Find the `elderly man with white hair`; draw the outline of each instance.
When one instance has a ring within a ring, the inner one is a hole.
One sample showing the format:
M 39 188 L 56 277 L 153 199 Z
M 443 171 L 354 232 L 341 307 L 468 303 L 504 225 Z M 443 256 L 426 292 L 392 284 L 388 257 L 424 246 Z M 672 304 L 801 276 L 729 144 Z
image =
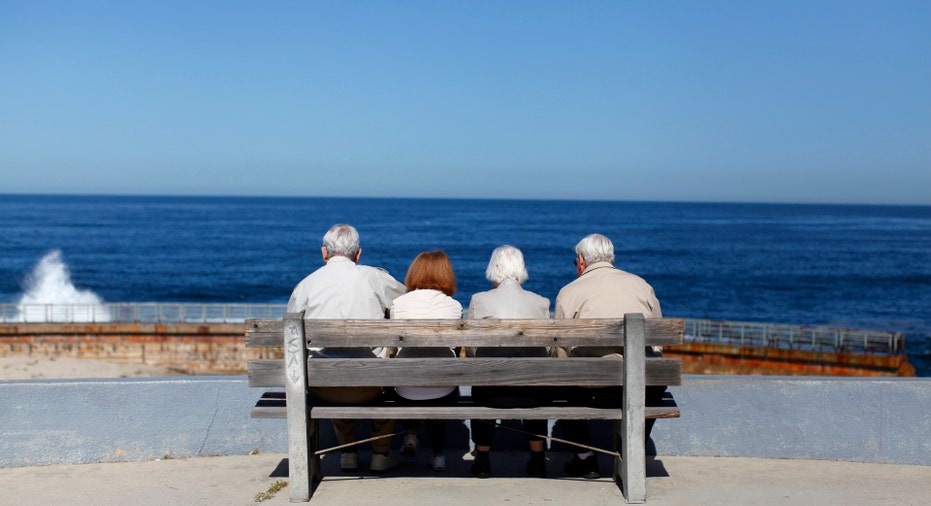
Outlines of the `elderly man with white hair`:
M 335 224 L 324 236 L 321 252 L 324 265 L 303 279 L 294 289 L 287 306 L 287 312 L 304 312 L 304 319 L 384 319 L 393 300 L 407 291 L 406 287 L 382 269 L 358 264 L 362 252 L 358 231 L 349 224 Z M 385 392 L 381 387 L 313 387 L 309 393 L 320 402 L 350 405 L 367 403 L 381 398 Z M 398 459 L 389 453 L 391 440 L 388 436 L 393 432 L 393 420 L 372 420 L 373 436 L 382 438 L 372 441 L 373 453 L 369 468 L 373 471 L 384 471 L 398 465 Z M 309 357 L 376 357 L 376 350 L 330 347 L 309 349 Z M 348 444 L 356 441 L 354 420 L 332 420 L 339 444 Z M 358 467 L 358 454 L 354 446 L 341 455 L 340 466 L 343 471 L 355 471 Z
M 627 313 L 641 313 L 647 318 L 662 318 L 660 305 L 651 286 L 638 276 L 615 267 L 614 247 L 609 238 L 600 234 L 591 234 L 582 239 L 575 247 L 576 258 L 575 263 L 577 278 L 562 288 L 557 296 L 554 315 L 555 319 L 618 318 Z M 620 405 L 622 394 L 621 387 L 596 389 L 568 388 L 566 397 L 571 401 L 594 406 Z M 597 459 L 593 452 L 587 451 L 573 456 L 565 465 L 565 472 L 591 479 L 601 477 Z M 565 438 L 573 442 L 591 446 L 591 441 L 587 422 L 583 420 L 562 420 L 561 424 Z M 577 347 L 570 350 L 559 350 L 574 356 L 600 357 L 624 353 L 622 348 L 592 347 Z M 646 387 L 646 403 L 656 402 L 662 397 L 665 387 Z M 649 438 L 654 419 L 646 420 L 646 438 Z M 649 351 L 652 355 L 660 352 L 659 348 Z
M 529 278 L 521 251 L 509 244 L 496 248 L 492 253 L 486 272 L 486 278 L 494 285 L 492 290 L 474 294 L 470 301 L 468 317 L 472 319 L 492 318 L 511 319 L 549 319 L 549 299 L 523 289 L 521 285 Z M 546 388 L 534 387 L 483 387 L 477 386 L 472 388 L 473 398 L 477 404 L 501 408 L 537 407 L 550 401 L 550 394 Z M 476 453 L 471 470 L 472 474 L 480 478 L 488 478 L 491 473 L 489 454 L 494 434 L 495 420 L 470 420 L 472 439 L 476 446 Z M 527 464 L 527 471 L 531 476 L 542 477 L 546 474 L 544 437 L 547 433 L 548 424 L 545 420 L 524 420 L 523 425 L 531 452 L 531 457 Z M 474 350 L 474 355 L 480 357 L 548 356 L 548 350 L 543 347 L 525 347 L 499 348 L 487 347 Z

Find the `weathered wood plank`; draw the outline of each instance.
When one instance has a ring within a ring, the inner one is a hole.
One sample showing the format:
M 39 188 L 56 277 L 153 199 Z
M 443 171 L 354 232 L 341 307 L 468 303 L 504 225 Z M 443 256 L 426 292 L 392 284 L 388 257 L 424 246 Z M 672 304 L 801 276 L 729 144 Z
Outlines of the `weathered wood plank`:
M 273 320 L 265 319 L 247 319 L 244 324 L 244 329 L 247 348 L 263 347 L 268 348 L 279 348 L 283 347 L 282 335 L 283 333 L 283 325 L 282 320 L 278 319 Z
M 550 407 L 507 409 L 501 409 L 478 406 L 464 407 L 459 406 L 435 407 L 400 406 L 396 407 L 377 407 L 366 409 L 358 407 L 327 406 L 311 408 L 311 417 L 325 419 L 440 419 L 455 420 L 478 419 L 503 419 L 507 420 L 530 419 L 578 419 L 601 420 L 620 420 L 622 416 L 622 409 L 606 409 L 582 407 Z M 652 408 L 653 412 L 664 418 L 678 417 L 678 408 Z
M 621 408 L 611 409 L 568 406 L 562 403 L 537 408 L 515 409 L 490 408 L 474 405 L 470 397 L 465 396 L 456 403 L 448 406 L 435 406 L 399 405 L 391 402 L 365 406 L 311 406 L 310 417 L 321 419 L 434 419 L 463 420 L 470 419 L 586 419 L 621 420 Z M 251 411 L 252 418 L 287 418 L 286 401 L 282 392 L 266 392 Z M 645 407 L 645 418 L 676 418 L 680 416 L 680 411 L 671 395 L 667 395 L 659 405 Z
M 248 361 L 248 382 L 250 387 L 281 387 L 285 386 L 285 373 L 284 360 L 280 359 L 258 359 Z
M 312 408 L 310 416 L 315 419 L 442 419 L 450 420 L 491 419 L 515 420 L 520 419 L 554 419 L 620 420 L 622 410 L 616 409 L 548 407 L 538 408 L 531 412 L 480 407 L 461 407 L 451 406 L 443 408 L 375 407 L 322 407 Z M 269 418 L 286 419 L 286 406 L 277 407 L 270 406 L 254 407 L 251 412 L 251 418 Z M 678 418 L 681 414 L 679 408 L 645 407 L 646 418 Z
M 620 385 L 624 359 L 611 359 L 575 357 L 571 358 L 469 358 L 465 359 L 445 358 L 375 359 L 308 359 L 310 385 L 315 386 L 491 386 L 499 385 L 602 386 Z M 283 360 L 266 359 L 249 361 L 249 387 L 279 387 L 285 385 L 285 369 Z M 646 362 L 646 385 L 681 385 L 681 359 L 649 358 Z
M 622 384 L 622 377 L 624 360 L 580 357 L 566 358 L 514 358 L 471 358 L 467 359 L 447 358 L 359 359 L 309 359 L 308 364 L 308 380 L 310 386 L 458 386 L 462 385 L 481 386 L 609 386 Z M 651 359 L 646 376 L 647 385 L 670 385 L 680 383 L 682 362 L 678 359 L 658 359 Z
M 328 346 L 391 347 L 414 346 L 448 347 L 465 346 L 623 346 L 623 319 L 555 320 L 373 320 L 319 320 L 309 319 L 304 321 L 309 346 L 324 347 Z M 682 344 L 684 324 L 682 319 L 665 318 L 661 319 L 646 319 L 646 346 L 667 346 Z M 246 347 L 281 347 L 281 320 L 246 320 Z

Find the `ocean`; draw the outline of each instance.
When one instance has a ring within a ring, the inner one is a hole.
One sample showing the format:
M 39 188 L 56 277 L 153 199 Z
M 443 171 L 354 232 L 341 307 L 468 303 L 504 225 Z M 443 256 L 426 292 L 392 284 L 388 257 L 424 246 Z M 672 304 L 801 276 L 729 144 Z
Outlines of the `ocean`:
M 450 257 L 457 275 L 457 299 L 465 306 L 473 293 L 491 288 L 484 274 L 490 252 L 498 245 L 511 244 L 523 250 L 530 275 L 525 287 L 554 301 L 559 288 L 575 278 L 573 245 L 590 232 L 604 233 L 614 241 L 618 267 L 642 276 L 654 287 L 666 316 L 807 325 L 821 325 L 905 332 L 909 359 L 921 376 L 931 376 L 931 207 L 510 200 L 196 197 L 0 195 L 0 303 L 37 302 L 77 302 L 87 298 L 111 302 L 285 303 L 294 285 L 320 264 L 321 237 L 333 223 L 346 222 L 358 227 L 362 241 L 362 263 L 385 268 L 401 281 L 411 260 L 422 250 L 443 249 Z

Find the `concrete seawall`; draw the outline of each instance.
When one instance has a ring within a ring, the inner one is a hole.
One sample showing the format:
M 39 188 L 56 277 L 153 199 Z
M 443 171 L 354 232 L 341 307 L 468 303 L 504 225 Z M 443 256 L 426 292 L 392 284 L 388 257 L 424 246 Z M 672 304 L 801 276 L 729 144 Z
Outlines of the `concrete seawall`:
M 164 367 L 187 374 L 218 374 L 235 375 L 247 373 L 248 359 L 283 358 L 282 348 L 245 348 L 243 324 L 199 323 L 146 323 L 114 322 L 110 323 L 0 323 L 0 356 L 15 355 L 54 358 L 68 357 Z M 748 344 L 729 344 L 688 341 L 679 346 L 665 348 L 666 357 L 681 358 L 684 373 L 795 376 L 915 376 L 915 371 L 904 354 L 867 353 L 861 348 L 844 351 L 820 351 L 767 345 L 748 339 Z
M 890 377 L 915 377 L 916 373 L 905 354 L 872 354 L 834 351 L 819 351 L 763 346 L 748 346 L 714 343 L 688 342 L 678 346 L 664 348 L 664 357 L 682 359 L 683 373 L 700 374 L 802 376 Z
M 252 452 L 287 452 L 285 420 L 252 420 L 248 413 L 261 391 L 249 388 L 245 376 L 218 377 L 93 380 L 12 381 L 0 383 L 0 467 L 139 460 L 208 455 L 243 455 Z M 682 409 L 682 419 L 659 420 L 652 435 L 659 455 L 795 458 L 931 465 L 931 417 L 926 406 L 931 405 L 931 379 L 819 378 L 732 376 L 686 376 L 682 386 L 671 388 Z M 334 443 L 328 424 L 324 424 L 324 444 Z M 465 437 L 452 439 L 465 445 Z

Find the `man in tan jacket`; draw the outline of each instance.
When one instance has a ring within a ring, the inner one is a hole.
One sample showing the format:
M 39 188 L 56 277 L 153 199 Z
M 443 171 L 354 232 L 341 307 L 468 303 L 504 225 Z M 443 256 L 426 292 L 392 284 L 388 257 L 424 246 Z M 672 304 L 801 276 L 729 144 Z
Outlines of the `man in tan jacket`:
M 652 287 L 640 277 L 616 268 L 613 244 L 608 237 L 598 234 L 591 234 L 580 241 L 575 248 L 576 256 L 575 265 L 578 278 L 561 289 L 556 298 L 555 319 L 618 318 L 627 313 L 641 313 L 647 318 L 662 318 L 661 308 Z M 568 389 L 568 397 L 570 401 L 592 406 L 621 405 L 622 390 L 618 387 L 591 389 L 580 388 Z M 568 474 L 593 479 L 601 476 L 596 456 L 590 450 L 573 456 L 565 464 L 565 470 Z M 562 420 L 561 425 L 566 439 L 581 444 L 592 445 L 587 423 L 583 420 Z M 577 356 L 599 357 L 623 353 L 623 348 L 595 347 L 576 347 L 562 352 Z M 646 387 L 646 403 L 656 402 L 662 397 L 665 387 Z M 654 420 L 646 420 L 646 438 L 649 438 Z M 661 354 L 659 347 L 647 352 L 651 355 Z

